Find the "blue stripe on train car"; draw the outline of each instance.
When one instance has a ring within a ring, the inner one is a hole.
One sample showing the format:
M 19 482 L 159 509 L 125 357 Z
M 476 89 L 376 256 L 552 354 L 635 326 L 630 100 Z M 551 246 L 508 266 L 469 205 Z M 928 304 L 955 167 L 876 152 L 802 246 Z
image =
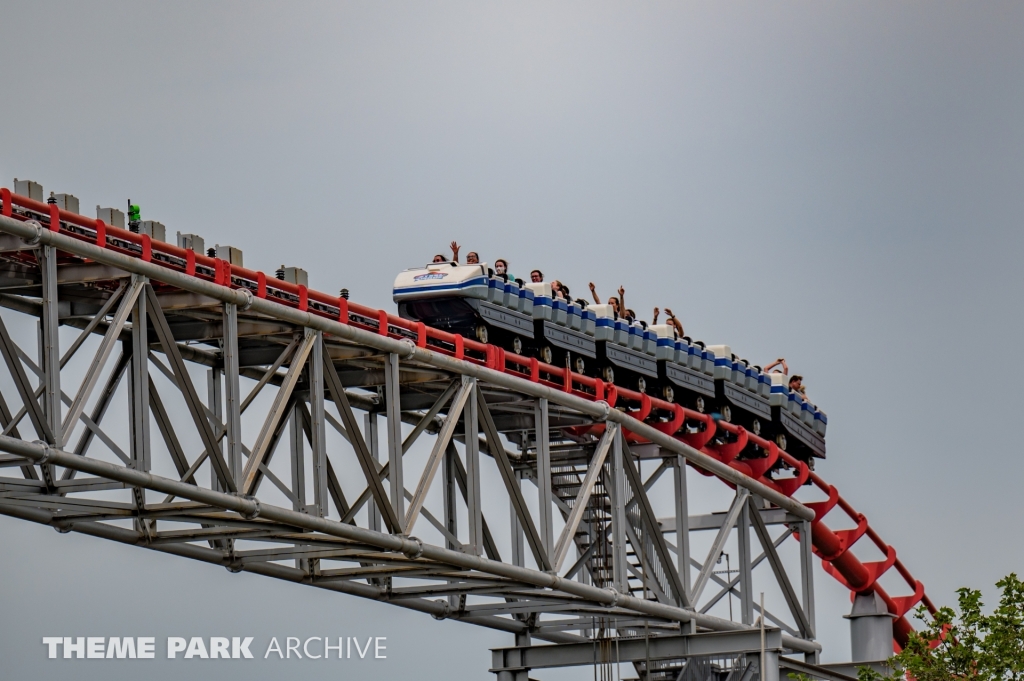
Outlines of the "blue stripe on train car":
M 396 295 L 404 293 L 441 291 L 449 291 L 484 286 L 485 278 L 481 277 L 463 282 L 449 284 L 428 286 L 417 286 L 399 287 L 393 289 L 393 294 Z

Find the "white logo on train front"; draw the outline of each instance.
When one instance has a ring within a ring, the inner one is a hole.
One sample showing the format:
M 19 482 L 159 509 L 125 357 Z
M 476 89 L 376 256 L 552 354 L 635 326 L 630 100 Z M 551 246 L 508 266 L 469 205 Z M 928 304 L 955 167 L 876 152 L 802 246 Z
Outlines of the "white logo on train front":
M 447 275 L 447 273 L 429 273 L 415 276 L 413 281 L 431 280 L 444 279 Z

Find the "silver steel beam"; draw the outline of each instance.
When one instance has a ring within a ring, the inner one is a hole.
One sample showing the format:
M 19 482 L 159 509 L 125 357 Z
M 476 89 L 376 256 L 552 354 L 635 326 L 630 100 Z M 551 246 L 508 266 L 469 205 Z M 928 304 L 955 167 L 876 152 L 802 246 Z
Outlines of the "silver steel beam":
M 308 331 L 313 336 L 314 350 L 309 356 L 309 418 L 311 455 L 313 467 L 314 502 L 317 514 L 321 517 L 328 517 L 328 489 L 325 404 L 323 354 L 315 350 L 323 343 L 322 332 L 316 331 Z M 305 406 L 301 407 L 305 414 Z
M 798 597 L 794 589 L 769 533 L 752 499 L 748 500 L 749 516 L 758 539 L 766 555 L 777 582 L 781 590 L 801 635 L 806 638 L 813 638 L 810 624 L 802 608 Z
M 163 314 L 159 301 L 151 285 L 145 287 L 151 313 L 149 317 L 173 372 L 177 386 L 182 394 L 205 447 L 206 454 L 210 459 L 219 482 L 226 491 L 233 492 L 237 490 L 227 464 L 222 455 L 217 437 L 214 433 L 204 407 L 199 399 L 189 374 Z
M 42 383 L 44 387 L 43 408 L 50 430 L 62 448 L 65 444 L 64 434 L 61 429 L 61 401 L 58 303 L 57 264 L 58 250 L 54 245 L 42 244 L 38 252 L 38 257 L 42 279 L 41 354 Z M 77 422 L 77 418 L 70 422 L 72 426 Z
M 65 446 L 103 370 L 126 322 L 136 308 L 136 303 L 146 284 L 145 279 L 136 276 L 132 278 L 132 282 L 112 320 L 101 342 L 100 346 L 91 361 L 81 385 L 68 412 L 62 428 L 63 436 L 61 446 Z M 133 346 L 138 341 L 133 334 Z M 133 347 L 133 356 L 138 351 Z
M 399 371 L 399 355 L 393 352 L 388 354 L 384 364 L 385 384 L 383 395 L 385 401 L 386 415 L 389 473 L 391 502 L 394 507 L 396 516 L 401 520 L 405 516 L 403 451 L 402 450 L 402 423 L 401 419 Z
M 280 421 L 284 416 L 293 391 L 302 373 L 307 358 L 316 345 L 318 334 L 311 332 L 305 336 L 290 364 L 282 385 L 278 391 L 243 471 L 243 484 L 241 489 L 244 494 L 251 494 L 261 465 L 267 457 L 271 441 Z
M 550 457 L 548 400 L 541 398 L 536 401 L 535 410 L 535 419 L 537 462 L 538 470 L 537 474 L 538 492 L 539 529 L 542 543 L 545 552 L 548 556 L 552 556 L 554 551 L 553 520 L 551 493 L 551 461 Z
M 675 519 L 675 527 L 677 546 L 677 570 L 680 577 L 684 593 L 688 598 L 691 591 L 689 530 L 688 499 L 686 463 L 684 457 L 676 455 L 674 459 L 673 479 L 674 485 Z
M 727 481 L 744 488 L 805 519 L 813 519 L 813 511 L 802 504 L 702 453 L 677 439 L 608 406 L 571 395 L 555 389 L 416 347 L 410 342 L 391 338 L 252 296 L 251 292 L 231 289 L 45 229 L 40 225 L 0 216 L 0 231 L 72 252 L 99 262 L 176 286 L 181 289 L 245 307 L 256 313 L 265 314 L 280 320 L 323 331 L 334 336 L 442 369 L 471 376 L 537 398 L 544 398 L 597 419 L 605 419 L 625 425 L 633 432 L 661 447 L 684 456 L 695 465 Z
M 326 386 L 338 410 L 346 430 L 352 436 L 348 439 L 354 450 L 383 521 L 390 532 L 400 534 L 402 530 L 402 522 L 388 498 L 378 473 L 378 464 L 370 452 L 365 441 L 359 436 L 360 430 L 348 399 L 325 344 L 321 343 L 320 350 L 323 354 Z
M 598 442 L 573 506 L 557 542 L 552 559 L 552 568 L 555 573 L 560 572 L 580 523 L 596 482 L 603 469 L 605 460 L 612 444 L 619 431 L 617 424 L 611 424 Z
M 441 429 L 438 433 L 424 469 L 409 506 L 405 521 L 404 527 L 407 534 L 411 533 L 435 475 L 461 416 L 471 389 L 469 380 L 464 380 L 450 407 Z
M 527 505 L 520 486 L 520 479 L 516 476 L 490 412 L 482 391 L 476 386 L 476 403 L 486 438 L 486 445 L 497 465 L 508 493 L 513 512 L 540 569 L 546 571 L 552 569 L 550 558 L 544 547 Z M 467 448 L 469 443 L 469 433 L 467 432 Z
M 725 657 L 745 653 L 758 653 L 761 649 L 760 633 L 756 631 L 721 633 L 704 633 L 675 636 L 623 639 L 615 643 L 617 660 L 622 663 L 676 659 L 703 656 Z M 492 672 L 552 668 L 572 666 L 590 666 L 594 664 L 594 642 L 577 643 L 492 649 Z M 765 632 L 765 649 L 779 651 L 785 648 L 782 633 L 777 629 L 770 629 Z
M 466 377 L 472 387 L 470 391 L 465 408 L 464 427 L 465 444 L 468 523 L 468 539 L 465 547 L 476 556 L 483 555 L 483 527 L 481 478 L 479 450 L 479 428 L 476 378 Z
M 238 334 L 238 307 L 230 302 L 222 305 L 223 329 L 223 345 L 222 352 L 224 368 L 224 421 L 226 428 L 226 459 L 236 486 L 241 486 L 242 459 L 241 404 L 239 377 Z
M 78 456 L 43 444 L 32 443 L 0 435 L 0 450 L 26 458 L 38 464 L 48 463 L 72 468 L 104 478 L 174 495 L 234 512 L 246 518 L 260 518 L 373 546 L 414 557 L 506 578 L 537 587 L 550 589 L 581 597 L 597 604 L 606 604 L 673 621 L 692 621 L 707 628 L 724 631 L 742 630 L 743 626 L 730 621 L 659 603 L 652 602 L 562 578 L 557 575 L 519 567 L 477 556 L 432 546 L 404 536 L 384 534 L 262 503 L 255 499 L 204 489 L 144 472 L 126 468 L 87 457 Z M 784 636 L 782 645 L 793 650 L 808 651 L 820 649 L 819 644 Z
M 747 490 L 741 488 L 736 490 L 736 495 L 724 522 L 715 539 L 690 594 L 690 601 L 694 604 L 698 603 L 703 590 L 712 574 L 714 566 L 742 510 L 745 506 L 748 494 Z

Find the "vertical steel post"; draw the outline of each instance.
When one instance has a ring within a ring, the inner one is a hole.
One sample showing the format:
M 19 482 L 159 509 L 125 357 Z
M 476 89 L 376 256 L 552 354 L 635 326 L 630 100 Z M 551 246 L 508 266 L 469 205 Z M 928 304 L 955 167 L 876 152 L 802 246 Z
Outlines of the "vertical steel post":
M 519 520 L 514 503 L 510 500 L 509 505 L 510 511 L 512 554 L 512 564 L 521 567 L 525 566 L 525 538 L 522 524 Z M 521 486 L 522 472 L 517 470 L 515 473 L 516 484 Z
M 243 468 L 242 459 L 242 446 L 240 412 L 239 362 L 238 355 L 237 308 L 235 304 L 225 303 L 223 307 L 223 355 L 225 391 L 224 407 L 226 432 L 226 455 L 228 466 L 237 487 L 241 487 L 243 483 L 241 476 Z
M 58 304 L 57 265 L 57 249 L 52 246 L 43 246 L 38 250 L 42 279 L 41 360 L 43 390 L 43 412 L 57 445 L 63 442 L 62 429 Z M 73 428 L 75 424 L 69 424 L 69 428 Z
M 537 401 L 535 408 L 535 420 L 538 475 L 538 496 L 540 531 L 541 538 L 545 552 L 549 556 L 553 555 L 554 540 L 553 535 L 553 521 L 551 491 L 551 463 L 550 456 L 548 400 L 540 397 Z
M 458 496 L 458 485 L 456 475 L 456 470 L 458 453 L 453 442 L 449 441 L 443 459 L 443 482 L 444 525 L 452 537 L 458 537 L 457 502 Z M 448 594 L 448 602 L 451 609 L 457 610 L 459 606 L 460 596 L 456 594 Z M 446 538 L 446 548 L 453 551 L 458 548 L 452 540 Z
M 677 455 L 674 462 L 674 481 L 677 559 L 677 569 L 685 592 L 688 596 L 691 589 L 688 499 L 686 462 L 684 457 Z
M 210 368 L 207 375 L 208 397 L 208 407 L 213 416 L 213 427 L 216 434 L 223 420 L 223 371 L 219 368 Z M 215 491 L 224 491 L 217 476 L 216 470 L 211 464 L 211 488 Z M 218 440 L 217 445 L 223 454 L 223 442 Z
M 136 470 L 147 471 L 151 470 L 150 443 L 150 423 L 148 353 L 147 322 L 147 296 L 140 294 L 132 311 L 132 351 L 130 381 L 130 398 L 131 408 L 130 415 L 131 446 L 130 455 Z
M 293 510 L 305 513 L 307 509 L 305 459 L 301 406 L 297 403 L 291 410 L 289 425 L 289 448 L 291 464 L 291 488 L 294 496 L 293 505 Z
M 478 408 L 476 397 L 476 378 L 470 378 L 467 387 L 469 394 L 463 412 L 465 440 L 467 480 L 467 502 L 468 510 L 469 550 L 476 555 L 483 555 L 482 510 L 481 506 L 482 498 L 479 450 Z
M 524 647 L 532 645 L 531 635 L 529 630 L 515 634 L 515 643 L 516 647 Z M 529 681 L 529 669 L 519 669 L 514 674 L 514 681 Z
M 738 565 L 739 575 L 741 622 L 747 625 L 754 624 L 754 606 L 752 590 L 752 564 L 750 534 L 751 525 L 750 514 L 750 504 L 744 503 L 740 511 L 736 524 L 738 548 Z
M 894 615 L 888 611 L 887 605 L 877 593 L 856 594 L 850 615 L 846 616 L 850 623 L 851 639 L 851 659 L 852 663 L 880 662 L 885 660 L 891 655 L 892 649 Z
M 307 513 L 309 509 L 307 505 L 306 484 L 303 418 L 301 404 L 296 403 L 290 411 L 289 420 L 289 444 L 291 467 L 291 489 L 294 496 L 293 505 L 293 510 L 303 513 Z M 306 558 L 295 558 L 295 567 L 305 572 L 308 571 L 309 563 Z
M 606 477 L 606 486 L 612 508 L 612 543 L 613 577 L 615 589 L 621 593 L 626 593 L 628 589 L 628 575 L 626 561 L 625 499 L 622 436 L 621 429 L 616 429 L 611 445 L 610 477 L 609 469 L 605 469 Z M 642 551 L 642 547 L 635 547 L 638 553 Z
M 326 427 L 324 397 L 324 377 L 323 352 L 312 352 L 310 356 L 309 375 L 310 391 L 311 443 L 313 469 L 314 499 L 317 515 L 321 517 L 328 517 L 327 465 L 326 454 Z M 307 329 L 306 333 L 316 335 L 315 347 L 320 347 L 322 343 L 322 332 Z
M 812 547 L 811 521 L 802 521 L 799 526 L 801 587 L 802 591 L 802 607 L 810 627 L 808 634 L 812 639 L 816 636 L 815 611 L 813 576 L 814 558 Z M 817 663 L 818 652 L 805 654 L 805 659 L 811 663 Z
M 758 681 L 780 681 L 779 654 L 778 650 L 766 650 L 764 653 L 764 670 L 759 670 Z M 758 667 L 762 666 L 759 660 Z
M 443 475 L 444 479 L 443 492 L 444 514 L 444 525 L 453 537 L 458 537 L 457 505 L 458 491 L 456 476 L 456 466 L 455 457 L 459 456 L 451 441 L 446 449 L 443 461 Z M 451 550 L 456 550 L 456 546 L 451 540 L 446 538 L 446 547 Z
M 379 451 L 378 418 L 376 412 L 366 412 L 364 419 L 364 437 L 371 457 L 374 462 L 379 462 Z M 382 528 L 382 524 L 381 511 L 372 497 L 367 503 L 368 509 L 368 525 L 371 530 L 380 532 Z
M 404 482 L 403 471 L 402 427 L 401 420 L 399 373 L 399 358 L 397 354 L 390 352 L 385 363 L 385 387 L 384 394 L 386 405 L 387 435 L 391 503 L 401 523 L 405 516 Z

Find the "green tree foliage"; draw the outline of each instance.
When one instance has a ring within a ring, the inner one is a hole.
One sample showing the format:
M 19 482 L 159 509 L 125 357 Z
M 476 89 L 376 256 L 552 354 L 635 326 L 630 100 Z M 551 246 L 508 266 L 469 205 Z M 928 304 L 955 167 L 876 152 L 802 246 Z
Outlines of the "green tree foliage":
M 999 604 L 990 615 L 984 614 L 980 591 L 964 588 L 958 590 L 958 613 L 949 607 L 942 608 L 930 617 L 923 605 L 917 610 L 916 617 L 926 624 L 921 631 L 913 632 L 904 649 L 889 660 L 889 667 L 905 672 L 907 678 L 919 681 L 1024 681 L 1024 583 L 1012 573 L 995 584 L 1001 591 Z M 870 668 L 862 667 L 858 675 L 860 681 L 879 681 L 884 677 Z
M 1013 573 L 996 583 L 1001 592 L 999 604 L 990 615 L 984 614 L 980 591 L 964 588 L 958 590 L 959 615 L 950 607 L 941 608 L 933 617 L 929 617 L 923 606 L 917 610 L 917 618 L 927 623 L 924 630 L 913 633 L 905 648 L 890 660 L 892 667 L 906 671 L 910 677 L 922 681 L 947 681 L 951 679 L 968 679 L 979 681 L 1024 681 L 1024 583 Z M 862 673 L 861 680 L 867 681 L 870 676 Z

